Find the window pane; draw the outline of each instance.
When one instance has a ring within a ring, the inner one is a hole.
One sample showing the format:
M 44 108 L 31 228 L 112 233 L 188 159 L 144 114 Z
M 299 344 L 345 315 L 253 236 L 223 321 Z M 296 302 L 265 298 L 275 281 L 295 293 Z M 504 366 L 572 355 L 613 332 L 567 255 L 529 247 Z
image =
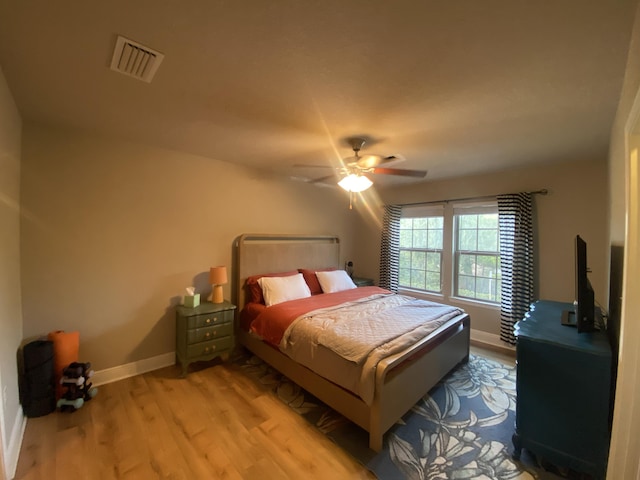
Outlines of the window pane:
M 458 278 L 458 290 L 457 295 L 465 297 L 474 298 L 475 292 L 475 278 L 467 276 L 460 275 Z
M 429 230 L 428 234 L 428 238 L 427 247 L 431 249 L 437 249 L 441 250 L 443 243 L 443 230 Z
M 431 229 L 443 229 L 443 217 L 429 217 L 428 220 L 428 228 Z
M 434 252 L 427 252 L 427 270 L 433 272 L 441 272 L 441 254 Z
M 411 287 L 421 289 L 426 289 L 425 274 L 424 270 L 411 270 Z
M 476 229 L 477 225 L 478 215 L 460 215 L 458 216 L 459 220 L 459 228 L 464 229 Z
M 399 256 L 399 265 L 401 269 L 409 269 L 411 266 L 411 252 L 407 251 L 400 251 Z
M 476 275 L 479 276 L 491 278 L 497 278 L 497 259 L 495 256 L 477 255 L 476 260 Z
M 475 255 L 469 254 L 459 254 L 459 260 L 458 273 L 461 275 L 474 275 L 475 269 Z
M 411 248 L 412 246 L 412 230 L 401 230 L 400 233 L 400 248 Z
M 498 213 L 492 214 L 484 214 L 478 215 L 478 228 L 498 229 Z
M 462 230 L 462 229 L 458 231 L 459 236 L 458 249 L 464 251 L 477 251 L 477 230 Z
M 426 285 L 426 289 L 432 291 L 437 292 L 441 292 L 441 278 L 439 273 L 427 272 L 426 277 L 427 284 Z
M 496 281 L 491 279 L 481 278 L 477 278 L 476 285 L 476 293 L 475 298 L 491 301 L 495 301 L 495 293 Z
M 415 230 L 414 228 L 413 235 L 413 248 L 427 248 L 427 230 Z
M 411 273 L 410 269 L 406 268 L 400 268 L 399 273 L 399 284 L 405 286 L 410 286 L 411 274 Z
M 428 227 L 428 219 L 426 218 L 414 218 L 413 221 L 413 229 L 427 229 Z
M 426 253 L 424 252 L 414 252 L 416 251 L 412 252 L 412 269 L 418 269 L 425 270 L 426 268 Z
M 401 230 L 406 229 L 412 229 L 413 221 L 413 219 L 409 218 L 402 218 L 400 222 L 400 228 Z
M 478 244 L 477 251 L 490 251 L 494 252 L 498 251 L 498 230 L 478 230 Z

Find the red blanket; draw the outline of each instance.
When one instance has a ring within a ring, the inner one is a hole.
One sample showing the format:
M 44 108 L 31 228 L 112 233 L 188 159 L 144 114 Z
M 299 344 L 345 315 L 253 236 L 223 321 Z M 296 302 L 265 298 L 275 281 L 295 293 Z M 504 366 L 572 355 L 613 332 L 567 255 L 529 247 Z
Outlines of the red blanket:
M 314 295 L 310 297 L 285 302 L 267 307 L 259 314 L 251 324 L 250 330 L 272 345 L 279 346 L 282 336 L 291 323 L 297 318 L 308 312 L 323 308 L 332 307 L 343 303 L 357 300 L 371 295 L 385 293 L 392 293 L 379 287 L 367 286 L 334 293 Z

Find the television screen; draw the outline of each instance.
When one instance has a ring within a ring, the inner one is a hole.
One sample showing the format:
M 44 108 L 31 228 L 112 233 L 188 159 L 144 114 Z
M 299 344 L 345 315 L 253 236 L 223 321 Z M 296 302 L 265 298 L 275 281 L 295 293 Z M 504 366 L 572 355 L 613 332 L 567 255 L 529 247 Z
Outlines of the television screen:
M 578 332 L 586 332 L 594 330 L 594 293 L 588 277 L 587 254 L 587 246 L 585 241 L 577 234 L 575 242 L 576 283 L 576 299 L 577 303 L 575 309 Z
M 595 329 L 594 318 L 595 306 L 593 289 L 588 278 L 587 255 L 587 246 L 585 241 L 578 234 L 575 239 L 575 299 L 573 311 L 567 311 L 563 312 L 562 323 L 566 325 L 576 326 L 579 333 L 586 332 L 590 332 Z

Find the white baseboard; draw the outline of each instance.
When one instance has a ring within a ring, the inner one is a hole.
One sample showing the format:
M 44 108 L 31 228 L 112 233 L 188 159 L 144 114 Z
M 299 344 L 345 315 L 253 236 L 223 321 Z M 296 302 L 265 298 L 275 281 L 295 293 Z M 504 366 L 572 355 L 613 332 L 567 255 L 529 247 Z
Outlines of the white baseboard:
M 21 447 L 26 426 L 27 418 L 24 416 L 22 408 L 20 407 L 13 426 L 7 448 L 4 454 L 5 468 L 8 479 L 14 479 Z
M 501 340 L 499 335 L 483 331 L 471 329 L 471 341 L 477 343 L 504 350 L 515 351 L 515 347 Z
M 107 369 L 100 370 L 95 372 L 91 382 L 96 386 L 106 384 L 165 367 L 175 364 L 175 352 L 168 353 Z
M 158 369 L 173 365 L 175 364 L 175 352 L 171 352 L 119 366 L 97 371 L 92 378 L 92 383 L 97 386 L 113 382 Z M 514 351 L 514 347 L 500 340 L 499 335 L 493 334 L 483 331 L 471 329 L 471 341 L 496 348 Z

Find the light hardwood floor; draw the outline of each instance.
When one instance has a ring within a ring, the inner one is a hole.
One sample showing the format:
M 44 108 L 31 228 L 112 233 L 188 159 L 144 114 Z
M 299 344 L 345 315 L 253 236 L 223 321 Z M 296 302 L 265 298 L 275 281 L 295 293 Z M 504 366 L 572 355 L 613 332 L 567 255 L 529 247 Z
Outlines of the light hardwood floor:
M 376 477 L 268 391 L 232 365 L 214 361 L 208 364 L 198 364 L 185 379 L 179 378 L 179 368 L 174 366 L 101 386 L 96 398 L 74 413 L 53 413 L 44 417 L 28 420 L 17 469 L 16 479 L 198 479 L 367 479 Z M 512 362 L 513 357 L 488 350 L 472 347 L 472 352 Z

